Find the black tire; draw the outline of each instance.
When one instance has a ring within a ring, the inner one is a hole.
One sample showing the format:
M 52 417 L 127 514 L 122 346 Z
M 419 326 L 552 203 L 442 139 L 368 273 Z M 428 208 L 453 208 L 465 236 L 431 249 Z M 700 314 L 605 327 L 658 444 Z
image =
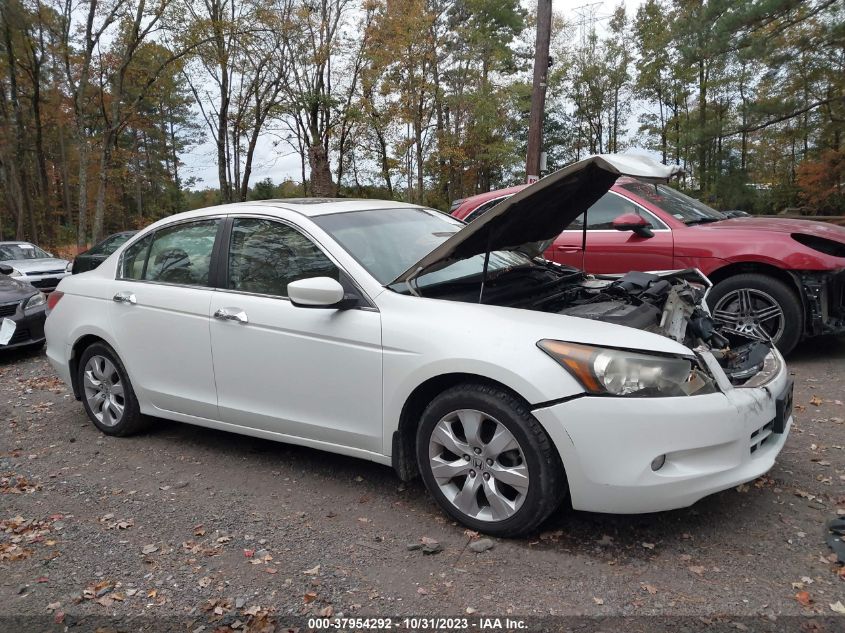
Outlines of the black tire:
M 457 521 L 475 530 L 496 536 L 513 537 L 532 532 L 558 507 L 567 496 L 568 490 L 564 469 L 557 451 L 545 431 L 522 400 L 507 391 L 489 385 L 471 383 L 456 386 L 445 391 L 432 400 L 423 413 L 417 432 L 416 444 L 418 465 L 426 487 L 444 511 Z M 521 505 L 514 514 L 503 520 L 480 520 L 461 511 L 444 495 L 434 476 L 429 455 L 429 444 L 434 431 L 439 422 L 451 413 L 463 409 L 473 409 L 490 416 L 507 429 L 518 443 L 528 469 L 529 483 Z
M 81 355 L 77 369 L 77 379 L 81 395 L 81 399 L 89 418 L 98 429 L 108 435 L 123 437 L 137 433 L 148 427 L 148 420 L 141 414 L 139 404 L 124 366 L 115 351 L 108 345 L 103 342 L 96 342 L 87 347 Z M 115 425 L 107 425 L 100 422 L 91 407 L 86 396 L 84 379 L 86 365 L 93 356 L 98 356 L 108 359 L 112 364 L 123 386 L 123 415 Z
M 773 339 L 780 352 L 785 355 L 792 351 L 801 339 L 803 334 L 804 323 L 802 303 L 795 291 L 788 285 L 779 279 L 762 274 L 750 273 L 743 273 L 728 278 L 716 284 L 708 296 L 708 304 L 711 310 L 715 309 L 721 299 L 730 293 L 743 289 L 749 289 L 763 292 L 773 299 L 779 305 L 784 317 L 784 326 L 781 335 Z

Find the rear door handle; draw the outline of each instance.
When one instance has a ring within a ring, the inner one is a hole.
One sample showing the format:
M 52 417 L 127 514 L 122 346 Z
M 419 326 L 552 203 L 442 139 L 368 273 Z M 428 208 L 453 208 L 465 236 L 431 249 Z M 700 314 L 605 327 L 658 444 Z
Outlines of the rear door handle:
M 127 291 L 123 291 L 116 293 L 113 297 L 113 302 L 128 304 L 133 305 L 137 304 L 137 300 L 135 295 L 131 292 Z
M 227 308 L 221 308 L 215 311 L 213 315 L 216 319 L 227 321 L 235 321 L 241 323 L 248 323 L 248 318 L 246 313 L 241 308 L 233 307 L 229 307 Z

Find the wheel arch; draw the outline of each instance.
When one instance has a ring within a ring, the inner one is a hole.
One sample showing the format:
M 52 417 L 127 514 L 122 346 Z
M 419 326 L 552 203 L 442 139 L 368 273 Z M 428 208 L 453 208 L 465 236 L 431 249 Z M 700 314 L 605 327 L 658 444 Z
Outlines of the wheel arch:
M 530 410 L 531 406 L 515 389 L 494 379 L 477 374 L 461 372 L 453 372 L 430 377 L 415 388 L 406 399 L 401 411 L 397 429 L 392 436 L 391 464 L 402 481 L 408 481 L 417 477 L 419 473 L 416 457 L 416 432 L 424 409 L 437 395 L 457 385 L 471 383 L 480 383 L 506 391 L 523 402 Z
M 100 336 L 95 334 L 85 334 L 80 337 L 73 343 L 69 360 L 69 365 L 72 390 L 76 400 L 81 400 L 81 391 L 78 382 L 78 367 L 80 358 L 86 349 L 95 343 L 101 342 L 113 348 L 113 347 L 107 340 Z
M 714 285 L 731 277 L 740 274 L 751 273 L 769 276 L 784 282 L 795 291 L 797 295 L 801 298 L 801 289 L 800 285 L 796 279 L 789 271 L 771 264 L 761 262 L 747 261 L 729 263 L 709 273 L 708 278 L 712 281 Z

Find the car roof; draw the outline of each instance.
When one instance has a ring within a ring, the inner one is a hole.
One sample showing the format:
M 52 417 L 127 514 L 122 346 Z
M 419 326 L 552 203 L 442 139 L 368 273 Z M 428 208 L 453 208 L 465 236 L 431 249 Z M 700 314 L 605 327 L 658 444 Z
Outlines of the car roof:
M 387 200 L 334 198 L 288 198 L 234 203 L 207 207 L 168 216 L 156 222 L 154 226 L 161 226 L 176 221 L 218 214 L 260 212 L 275 215 L 274 211 L 291 211 L 310 218 L 324 215 L 383 209 L 416 208 L 427 208 L 420 205 Z
M 34 243 L 22 240 L 7 240 L 5 241 L 0 241 L 0 245 L 17 245 L 22 244 L 35 246 L 35 244 Z

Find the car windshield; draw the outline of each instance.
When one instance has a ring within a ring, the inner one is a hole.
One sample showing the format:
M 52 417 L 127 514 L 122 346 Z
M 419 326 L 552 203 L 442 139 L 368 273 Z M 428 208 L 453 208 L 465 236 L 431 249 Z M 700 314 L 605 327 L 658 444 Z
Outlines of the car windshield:
M 46 258 L 51 256 L 41 249 L 34 245 L 29 243 L 6 243 L 0 245 L 0 261 L 24 260 Z
M 651 184 L 643 182 L 630 182 L 622 184 L 622 188 L 653 204 L 688 225 L 700 224 L 719 221 L 728 218 L 724 214 L 695 199 L 665 185 L 659 184 Z
M 86 255 L 110 255 L 120 246 L 128 240 L 135 233 L 121 233 L 109 237 L 104 240 L 87 251 Z
M 437 211 L 419 208 L 398 208 L 359 211 L 326 215 L 313 218 L 315 222 L 342 246 L 381 284 L 388 284 L 463 227 L 464 223 Z M 454 263 L 440 270 L 417 277 L 416 284 L 421 287 L 433 285 L 479 275 L 483 271 L 484 255 L 478 255 Z M 531 259 L 512 251 L 495 251 L 490 254 L 489 271 L 530 264 Z

